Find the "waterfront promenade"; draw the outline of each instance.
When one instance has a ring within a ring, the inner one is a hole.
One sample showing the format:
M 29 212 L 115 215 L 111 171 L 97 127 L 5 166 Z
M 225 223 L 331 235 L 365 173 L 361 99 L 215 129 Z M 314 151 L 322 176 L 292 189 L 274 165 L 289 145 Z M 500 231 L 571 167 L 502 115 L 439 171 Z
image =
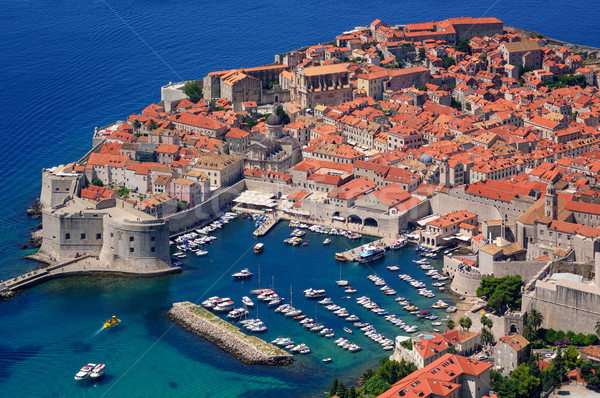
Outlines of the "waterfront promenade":
M 148 269 L 147 272 L 116 267 L 110 264 L 101 262 L 98 257 L 87 255 L 74 259 L 57 263 L 36 254 L 27 257 L 27 258 L 48 264 L 50 264 L 46 267 L 31 271 L 27 273 L 15 276 L 5 281 L 0 282 L 0 295 L 5 296 L 9 296 L 16 291 L 21 289 L 26 288 L 51 279 L 68 276 L 99 274 L 110 275 L 124 275 L 150 277 L 165 275 L 180 272 L 181 267 L 173 267 L 161 270 L 154 270 Z

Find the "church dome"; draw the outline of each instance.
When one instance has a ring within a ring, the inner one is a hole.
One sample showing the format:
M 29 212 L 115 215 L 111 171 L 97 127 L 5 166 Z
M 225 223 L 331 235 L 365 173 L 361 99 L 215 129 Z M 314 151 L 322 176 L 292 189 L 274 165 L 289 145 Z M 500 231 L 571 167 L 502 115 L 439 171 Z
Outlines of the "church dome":
M 272 113 L 267 119 L 266 124 L 272 126 L 278 126 L 282 125 L 282 122 L 279 116 L 278 116 L 274 113 Z
M 427 154 L 423 154 L 420 158 L 419 161 L 424 164 L 431 164 L 433 160 L 431 156 Z

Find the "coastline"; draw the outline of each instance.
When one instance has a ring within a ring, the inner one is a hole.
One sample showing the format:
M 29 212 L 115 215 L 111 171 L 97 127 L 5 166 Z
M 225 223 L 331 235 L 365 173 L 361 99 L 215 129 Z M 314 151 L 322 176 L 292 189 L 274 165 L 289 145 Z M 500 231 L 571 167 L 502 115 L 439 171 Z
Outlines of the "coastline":
M 548 45 L 557 46 L 564 46 L 568 48 L 577 48 L 590 51 L 600 51 L 600 48 L 591 46 L 576 44 L 568 42 L 558 39 L 552 38 L 542 33 L 518 27 L 504 25 L 505 30 L 528 35 L 533 36 L 542 35 L 544 40 L 546 40 Z

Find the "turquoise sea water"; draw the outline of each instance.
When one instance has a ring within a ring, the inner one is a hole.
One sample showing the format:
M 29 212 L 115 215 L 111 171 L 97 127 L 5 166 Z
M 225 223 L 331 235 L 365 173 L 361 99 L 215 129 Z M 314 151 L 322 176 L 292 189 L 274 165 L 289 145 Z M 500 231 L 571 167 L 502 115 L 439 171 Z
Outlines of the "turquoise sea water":
M 572 42 L 600 46 L 596 20 L 600 12 L 600 2 L 592 1 L 565 4 L 557 1 L 480 0 L 399 2 L 395 1 L 238 1 L 222 2 L 133 0 L 57 0 L 4 0 L 0 14 L 0 138 L 0 199 L 3 210 L 0 216 L 0 280 L 38 266 L 21 258 L 29 252 L 17 249 L 38 221 L 25 218 L 24 211 L 39 192 L 41 169 L 77 159 L 90 148 L 93 127 L 105 125 L 160 100 L 159 87 L 167 82 L 203 77 L 208 71 L 273 62 L 273 54 L 332 39 L 335 35 L 378 18 L 393 24 L 443 19 L 452 16 L 498 16 L 507 24 L 524 27 Z M 282 393 L 292 396 L 319 395 L 333 376 L 350 376 L 381 356 L 369 341 L 364 341 L 362 353 L 348 354 L 324 368 L 318 358 L 334 355 L 323 339 L 316 339 L 290 322 L 261 309 L 259 314 L 275 333 L 297 335 L 318 352 L 287 368 L 247 367 L 198 338 L 171 327 L 163 314 L 173 301 L 197 299 L 253 242 L 250 223 L 241 222 L 223 232 L 207 258 L 191 260 L 181 275 L 152 280 L 75 278 L 54 281 L 32 288 L 0 304 L 0 392 L 5 396 L 101 396 L 107 392 L 116 396 L 263 396 Z M 339 294 L 333 284 L 340 272 L 329 251 L 341 250 L 349 241 L 335 241 L 326 249 L 317 242 L 305 248 L 285 248 L 281 242 L 288 229 L 282 226 L 267 237 L 265 254 L 256 257 L 249 252 L 234 268 L 257 267 L 259 258 L 265 284 L 275 274 L 275 286 L 286 293 L 293 284 L 294 302 L 311 311 L 299 292 L 306 287 L 322 287 Z M 107 377 L 99 385 L 75 386 L 72 373 L 88 360 L 102 360 L 110 365 Z M 355 265 L 347 265 L 343 275 L 363 291 L 379 292 L 363 277 L 369 272 Z M 234 284 L 227 275 L 209 293 L 236 296 L 235 289 L 256 283 Z M 105 318 L 115 313 L 125 319 L 122 329 L 95 335 Z M 391 282 L 383 266 L 388 262 L 406 264 L 413 252 L 394 254 L 375 268 Z M 392 337 L 395 328 L 382 320 L 381 330 Z

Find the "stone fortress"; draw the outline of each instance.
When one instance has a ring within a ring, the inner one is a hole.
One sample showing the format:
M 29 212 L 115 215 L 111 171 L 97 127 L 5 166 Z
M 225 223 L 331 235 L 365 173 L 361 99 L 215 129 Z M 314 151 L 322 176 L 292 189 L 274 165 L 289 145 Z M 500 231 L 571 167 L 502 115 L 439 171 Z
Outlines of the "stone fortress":
M 120 199 L 111 198 L 94 204 L 79 198 L 83 175 L 63 172 L 61 167 L 43 171 L 42 182 L 41 203 L 43 207 L 42 218 L 42 245 L 34 259 L 52 264 L 60 263 L 86 256 L 90 258 L 89 269 L 99 266 L 117 272 L 127 273 L 160 274 L 176 270 L 171 264 L 169 252 L 169 225 L 167 220 L 158 219 L 135 209 L 128 203 Z

